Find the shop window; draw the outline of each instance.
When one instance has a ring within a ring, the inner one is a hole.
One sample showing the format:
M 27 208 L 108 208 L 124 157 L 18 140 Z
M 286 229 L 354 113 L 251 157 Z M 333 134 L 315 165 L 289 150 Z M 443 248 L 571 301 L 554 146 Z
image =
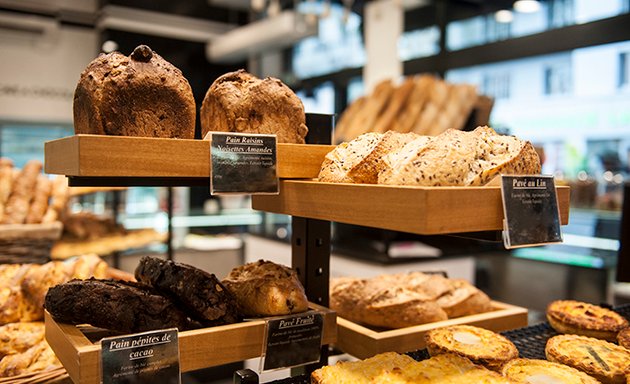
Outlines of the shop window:
M 496 99 L 506 99 L 510 97 L 510 72 L 504 72 L 502 73 L 493 71 L 484 74 L 483 78 L 482 89 L 482 94 L 490 96 Z
M 619 69 L 618 82 L 619 88 L 626 88 L 630 87 L 630 61 L 629 52 L 623 52 L 619 54 Z
M 362 77 L 358 77 L 351 79 L 348 85 L 347 92 L 347 104 L 349 105 L 355 100 L 365 94 L 365 88 L 364 83 Z
M 303 101 L 306 113 L 313 113 L 334 114 L 335 103 L 334 86 L 332 82 L 327 82 L 311 90 L 305 91 L 299 91 L 295 94 Z
M 412 59 L 431 56 L 439 53 L 439 44 L 440 34 L 438 26 L 432 26 L 430 27 L 406 32 L 402 34 L 398 42 L 398 50 L 400 59 L 404 61 Z
M 570 68 L 562 66 L 547 66 L 544 70 L 544 79 L 545 83 L 544 88 L 544 93 L 548 95 L 567 94 L 571 92 L 571 73 Z
M 16 167 L 21 168 L 27 162 L 33 158 L 44 162 L 44 142 L 72 135 L 73 133 L 73 127 L 69 125 L 54 125 L 14 123 L 0 123 L 0 156 L 11 158 L 14 162 Z
M 574 10 L 575 7 L 574 0 L 555 0 L 550 2 L 547 9 L 548 25 L 552 28 L 559 28 L 564 26 L 571 25 L 575 19 Z

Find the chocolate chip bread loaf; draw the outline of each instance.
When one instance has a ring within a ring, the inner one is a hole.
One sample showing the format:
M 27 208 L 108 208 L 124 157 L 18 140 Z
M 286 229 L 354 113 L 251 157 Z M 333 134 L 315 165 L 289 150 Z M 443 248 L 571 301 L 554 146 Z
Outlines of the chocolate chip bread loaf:
M 75 91 L 73 107 L 75 134 L 92 134 L 194 139 L 196 108 L 191 88 L 181 71 L 161 57 L 144 44 L 136 48 L 129 57 L 117 52 L 102 54 L 88 65 L 81 75 L 80 79 Z
M 141 260 L 135 271 L 135 276 L 138 281 L 152 287 L 161 293 L 171 298 L 195 318 L 205 325 L 210 326 L 234 323 L 240 320 L 236 301 L 232 295 L 215 276 L 195 267 L 181 263 L 145 256 Z
M 290 88 L 277 79 L 269 77 L 264 79 L 259 79 L 243 70 L 225 74 L 216 79 L 207 91 L 200 110 L 202 137 L 211 131 L 266 134 L 276 134 L 279 143 L 294 143 L 303 144 L 308 130 L 305 124 L 305 116 L 303 104 Z
M 74 280 L 51 288 L 48 292 L 45 299 L 45 307 L 54 319 L 59 322 L 73 324 L 89 324 L 98 327 L 129 333 L 174 327 L 183 330 L 195 328 L 196 324 L 192 321 L 168 298 L 157 293 L 145 286 L 137 283 L 108 280 L 88 279 L 90 280 Z

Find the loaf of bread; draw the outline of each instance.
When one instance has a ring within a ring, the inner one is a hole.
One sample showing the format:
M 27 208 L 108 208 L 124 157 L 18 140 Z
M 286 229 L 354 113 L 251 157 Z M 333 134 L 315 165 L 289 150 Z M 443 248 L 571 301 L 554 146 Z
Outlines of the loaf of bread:
M 4 224 L 24 224 L 28 215 L 31 202 L 35 195 L 35 187 L 39 176 L 43 166 L 41 162 L 37 160 L 30 160 L 24 167 L 18 175 L 13 184 L 13 189 L 6 205 L 5 212 L 2 222 Z
M 4 160 L 0 164 L 0 222 L 2 222 L 6 208 L 7 203 L 13 188 L 13 162 L 8 159 L 4 158 L 0 158 L 0 160 Z
M 331 280 L 330 297 L 330 307 L 340 316 L 359 323 L 381 328 L 400 328 L 448 319 L 456 317 L 491 311 L 491 303 L 488 296 L 464 280 L 451 280 L 439 275 L 414 272 L 389 275 L 382 275 L 368 279 L 351 278 L 347 277 Z
M 308 130 L 305 124 L 305 116 L 303 104 L 293 91 L 279 80 L 274 78 L 259 79 L 243 70 L 225 74 L 216 79 L 206 93 L 200 111 L 201 124 L 203 137 L 211 131 L 263 134 L 276 134 L 278 143 L 294 143 L 303 144 Z
M 135 271 L 135 276 L 137 280 L 155 289 L 164 295 L 172 298 L 194 318 L 206 326 L 220 325 L 234 323 L 240 321 L 240 317 L 235 299 L 214 275 L 192 266 L 158 258 L 145 256 L 140 261 Z
M 366 133 L 351 141 L 340 144 L 327 154 L 322 164 L 320 172 L 318 176 L 318 180 L 323 182 L 346 183 L 353 183 L 352 178 L 348 176 L 348 172 L 357 165 L 374 150 L 382 139 L 383 135 L 379 133 Z
M 196 328 L 196 324 L 168 298 L 141 284 L 121 281 L 88 279 L 90 280 L 75 280 L 49 288 L 45 298 L 45 308 L 57 322 L 71 324 L 89 324 L 98 327 L 129 333 L 174 327 L 181 331 Z
M 191 88 L 181 71 L 161 57 L 145 45 L 140 45 L 128 56 L 115 52 L 101 55 L 90 63 L 82 73 L 74 94 L 74 102 L 73 109 L 75 134 L 92 134 L 194 139 L 196 107 Z
M 223 281 L 226 288 L 233 294 L 237 301 L 242 314 L 246 316 L 265 316 L 284 315 L 302 312 L 308 310 L 308 302 L 303 287 L 299 281 L 296 272 L 285 266 L 273 263 L 269 261 L 260 260 L 255 262 L 234 268 Z

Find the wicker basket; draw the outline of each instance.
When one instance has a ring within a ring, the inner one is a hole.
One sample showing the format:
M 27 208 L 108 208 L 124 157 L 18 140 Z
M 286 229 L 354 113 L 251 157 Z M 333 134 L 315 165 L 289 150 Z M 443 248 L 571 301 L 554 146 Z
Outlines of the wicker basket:
M 43 224 L 20 224 L 0 225 L 0 263 L 44 263 L 50 261 L 50 251 L 54 242 L 60 238 L 63 226 L 61 222 L 54 222 Z

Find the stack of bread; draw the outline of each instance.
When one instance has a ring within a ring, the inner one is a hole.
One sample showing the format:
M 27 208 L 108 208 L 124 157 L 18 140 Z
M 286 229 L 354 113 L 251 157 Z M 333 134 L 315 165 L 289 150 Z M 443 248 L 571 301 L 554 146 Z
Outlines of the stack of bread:
M 386 328 L 400 328 L 485 312 L 492 310 L 491 302 L 487 295 L 466 281 L 459 279 L 449 279 L 437 274 L 427 274 L 419 272 L 377 276 L 370 279 L 348 278 L 338 278 L 331 281 L 330 307 L 337 312 L 339 316 L 370 326 Z
M 56 178 L 52 181 L 42 174 L 42 163 L 37 160 L 31 160 L 21 170 L 15 168 L 11 159 L 0 158 L 0 224 L 26 224 L 49 223 L 57 221 L 65 208 L 68 198 L 68 188 L 64 177 Z
M 352 140 L 361 134 L 369 132 L 382 133 L 389 131 L 404 133 L 412 132 L 417 134 L 435 136 L 450 128 L 462 130 L 480 97 L 477 93 L 476 87 L 465 84 L 451 84 L 432 76 L 425 75 L 407 77 L 398 87 L 390 80 L 384 80 L 375 87 L 371 95 L 360 97 L 351 104 L 342 115 L 336 127 L 334 139 L 335 143 Z M 477 121 L 477 124 L 487 124 L 487 121 Z
M 146 45 L 140 45 L 128 56 L 115 52 L 101 55 L 92 61 L 82 73 L 75 91 L 73 105 L 75 133 L 128 136 L 193 139 L 195 135 L 195 124 L 196 106 L 190 85 L 180 70 L 164 59 Z M 209 132 L 216 131 L 265 134 L 276 134 L 280 143 L 304 143 L 307 132 L 303 102 L 284 84 L 276 78 L 259 79 L 243 70 L 222 75 L 210 86 L 200 107 L 200 118 L 203 138 Z
M 423 136 L 412 133 L 366 133 L 347 143 L 342 143 L 325 156 L 318 178 L 322 182 L 347 183 L 374 183 L 390 185 L 443 186 L 477 186 L 484 185 L 500 174 L 538 174 L 541 170 L 540 159 L 531 143 L 512 136 L 499 135 L 490 127 L 479 127 L 470 133 L 449 129 L 435 137 Z
M 47 343 L 44 337 L 44 322 L 23 322 L 21 323 L 12 323 L 0 326 L 0 378 L 5 377 L 10 377 L 35 372 L 50 370 L 61 366 L 53 351 Z

